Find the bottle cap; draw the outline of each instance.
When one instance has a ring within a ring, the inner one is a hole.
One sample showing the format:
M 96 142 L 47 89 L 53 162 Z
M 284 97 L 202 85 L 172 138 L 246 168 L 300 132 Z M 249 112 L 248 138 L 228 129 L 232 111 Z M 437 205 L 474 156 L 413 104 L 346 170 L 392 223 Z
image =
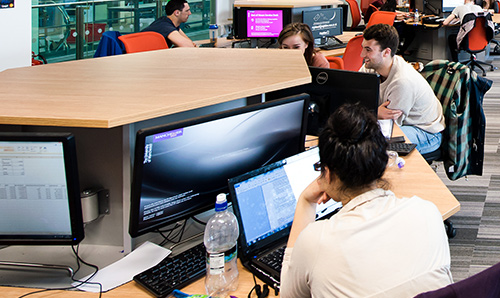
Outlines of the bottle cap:
M 225 193 L 221 193 L 217 195 L 215 206 L 215 210 L 216 212 L 221 211 L 223 211 L 227 209 L 227 202 L 226 195 Z
M 209 29 L 218 29 L 218 25 L 216 24 L 210 24 L 209 27 Z

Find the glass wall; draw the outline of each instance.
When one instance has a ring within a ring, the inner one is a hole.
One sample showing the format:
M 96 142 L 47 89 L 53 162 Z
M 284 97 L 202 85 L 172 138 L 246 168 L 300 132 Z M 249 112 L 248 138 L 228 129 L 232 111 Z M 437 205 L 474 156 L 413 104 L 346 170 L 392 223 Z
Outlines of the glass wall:
M 138 32 L 147 26 L 159 16 L 164 16 L 164 6 L 167 1 L 157 0 L 99 0 L 89 1 L 67 0 L 32 0 L 32 51 L 45 57 L 48 63 L 90 58 L 93 56 L 102 35 L 103 31 L 118 31 L 122 34 Z M 182 30 L 193 40 L 208 39 L 208 30 L 211 14 L 211 1 L 214 8 L 215 0 L 188 0 L 192 13 L 187 23 L 181 25 Z

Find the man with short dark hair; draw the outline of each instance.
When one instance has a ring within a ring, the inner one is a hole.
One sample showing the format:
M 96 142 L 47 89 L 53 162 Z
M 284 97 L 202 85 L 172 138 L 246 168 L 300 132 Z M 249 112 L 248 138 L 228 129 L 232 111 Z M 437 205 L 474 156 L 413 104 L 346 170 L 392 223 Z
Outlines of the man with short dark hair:
M 143 30 L 141 31 L 153 31 L 162 34 L 165 38 L 169 47 L 175 46 L 178 47 L 194 47 L 197 45 L 180 29 L 179 25 L 186 22 L 191 14 L 190 7 L 186 0 L 170 0 L 165 7 L 165 11 L 166 15 L 156 20 Z
M 359 71 L 377 73 L 380 77 L 380 104 L 378 110 L 378 119 L 393 119 L 401 128 L 404 133 L 411 142 L 417 144 L 417 150 L 422 154 L 428 153 L 437 150 L 440 146 L 442 139 L 441 133 L 444 129 L 445 125 L 441 104 L 428 83 L 412 66 L 399 56 L 395 56 L 399 41 L 398 33 L 394 27 L 386 24 L 377 24 L 365 29 L 363 34 L 362 51 L 361 56 L 364 60 L 364 64 Z

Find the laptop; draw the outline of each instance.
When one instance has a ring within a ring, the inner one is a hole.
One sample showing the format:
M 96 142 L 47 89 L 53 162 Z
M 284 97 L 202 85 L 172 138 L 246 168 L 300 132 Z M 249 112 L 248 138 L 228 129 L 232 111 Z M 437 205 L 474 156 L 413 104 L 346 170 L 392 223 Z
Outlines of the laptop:
M 229 179 L 229 191 L 234 213 L 239 221 L 240 232 L 238 252 L 242 264 L 258 277 L 276 290 L 280 289 L 280 275 L 282 258 L 292 223 L 298 198 L 304 189 L 319 176 L 320 172 L 314 170 L 314 164 L 319 161 L 319 149 L 315 147 L 309 150 L 239 176 Z M 316 211 L 316 220 L 328 218 L 340 209 L 341 203 L 331 200 L 327 203 L 319 205 Z

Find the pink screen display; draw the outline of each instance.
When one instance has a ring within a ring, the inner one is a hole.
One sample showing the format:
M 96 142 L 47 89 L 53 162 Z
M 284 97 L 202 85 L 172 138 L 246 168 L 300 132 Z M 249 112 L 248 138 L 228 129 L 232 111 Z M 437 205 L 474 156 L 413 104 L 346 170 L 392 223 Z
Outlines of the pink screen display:
M 247 37 L 265 38 L 278 37 L 280 33 L 283 28 L 283 10 L 247 10 Z

